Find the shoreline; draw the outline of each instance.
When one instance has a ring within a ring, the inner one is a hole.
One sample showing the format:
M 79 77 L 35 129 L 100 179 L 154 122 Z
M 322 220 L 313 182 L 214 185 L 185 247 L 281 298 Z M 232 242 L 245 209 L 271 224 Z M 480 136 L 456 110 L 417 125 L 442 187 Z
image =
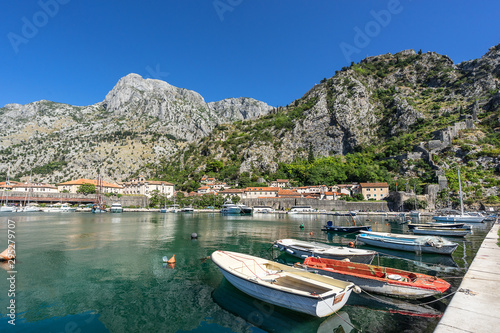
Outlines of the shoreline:
M 500 228 L 500 219 L 497 219 L 483 241 L 463 279 L 460 285 L 459 290 L 453 297 L 444 314 L 433 333 L 484 332 L 490 332 L 495 330 L 494 327 L 500 327 L 500 299 L 497 297 L 500 292 L 499 278 L 500 274 L 500 247 L 497 243 L 499 238 L 498 231 Z

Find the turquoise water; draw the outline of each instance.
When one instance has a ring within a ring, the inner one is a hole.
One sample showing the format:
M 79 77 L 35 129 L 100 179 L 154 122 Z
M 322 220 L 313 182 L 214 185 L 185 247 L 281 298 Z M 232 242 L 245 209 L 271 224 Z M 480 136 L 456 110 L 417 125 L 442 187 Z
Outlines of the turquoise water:
M 9 267 L 2 265 L 0 283 L 0 331 L 27 332 L 325 332 L 355 332 L 353 326 L 367 332 L 432 332 L 447 304 L 447 300 L 423 306 L 381 297 L 373 298 L 365 294 L 353 295 L 341 312 L 326 319 L 314 318 L 269 305 L 243 294 L 229 284 L 211 261 L 205 258 L 217 249 L 241 252 L 291 263 L 297 259 L 271 249 L 271 241 L 282 238 L 293 238 L 337 244 L 348 244 L 355 237 L 324 233 L 319 230 L 331 217 L 320 215 L 303 215 L 295 216 L 266 214 L 250 216 L 222 216 L 210 213 L 204 214 L 125 213 L 121 214 L 62 213 L 0 214 L 0 249 L 7 248 L 7 219 L 15 220 L 15 236 L 17 255 L 15 280 L 16 326 L 9 325 L 7 314 L 9 282 Z M 483 225 L 474 229 L 474 234 L 461 241 L 453 257 L 422 255 L 394 251 L 385 253 L 373 261 L 384 265 L 447 277 L 448 281 L 456 288 L 488 229 Z M 387 223 L 384 217 L 358 217 L 364 222 L 372 225 L 375 231 L 405 231 L 405 226 Z M 176 263 L 174 268 L 162 262 L 162 257 L 175 255 Z M 346 218 L 336 217 L 334 222 L 347 225 Z M 195 232 L 200 236 L 193 241 L 190 235 Z M 303 222 L 305 229 L 298 228 Z

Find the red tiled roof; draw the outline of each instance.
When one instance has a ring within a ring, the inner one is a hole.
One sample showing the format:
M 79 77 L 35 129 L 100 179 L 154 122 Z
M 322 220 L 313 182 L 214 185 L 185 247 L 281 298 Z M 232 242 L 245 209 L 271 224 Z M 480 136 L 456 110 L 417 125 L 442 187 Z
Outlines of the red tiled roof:
M 389 183 L 384 182 L 382 183 L 360 183 L 360 186 L 366 188 L 374 188 L 389 187 L 388 184 Z
M 57 184 L 57 186 L 68 185 L 77 185 L 88 184 L 92 184 L 97 186 L 97 180 L 85 179 L 76 179 L 78 180 L 74 180 Z M 102 183 L 103 187 L 118 188 L 122 188 L 122 186 L 116 184 L 112 184 L 105 181 L 102 181 Z
M 226 189 L 224 190 L 219 192 L 220 194 L 231 193 L 244 193 L 245 190 L 243 189 Z
M 53 185 L 47 184 L 16 184 L 18 185 L 14 185 L 13 188 L 24 188 L 28 187 L 33 188 L 44 188 L 57 189 L 57 187 Z
M 279 188 L 277 187 L 247 187 L 245 190 L 245 192 L 275 192 L 279 191 Z

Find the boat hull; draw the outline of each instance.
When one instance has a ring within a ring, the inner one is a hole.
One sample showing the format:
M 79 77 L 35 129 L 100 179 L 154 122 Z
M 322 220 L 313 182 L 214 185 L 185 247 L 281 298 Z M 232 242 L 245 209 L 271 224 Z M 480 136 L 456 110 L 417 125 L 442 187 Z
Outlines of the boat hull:
M 267 286 L 256 282 L 256 279 L 246 278 L 241 277 L 234 274 L 218 263 L 212 253 L 212 260 L 218 267 L 226 279 L 234 286 L 241 291 L 255 298 L 271 304 L 307 314 L 312 316 L 321 317 L 325 317 L 341 309 L 347 301 L 353 288 L 345 288 L 342 292 L 330 294 L 323 297 L 311 294 L 307 296 L 299 295 L 293 292 L 293 290 L 285 291 L 272 287 Z
M 241 209 L 238 207 L 234 207 L 236 208 L 230 208 L 224 209 L 224 208 L 221 210 L 221 214 L 232 215 L 241 215 L 242 213 Z
M 433 220 L 440 222 L 454 222 L 475 223 L 481 223 L 483 222 L 485 218 L 484 217 L 476 216 L 472 216 L 454 215 L 450 215 L 448 216 L 435 216 L 434 215 Z
M 331 250 L 323 251 L 313 250 L 309 250 L 297 245 L 293 245 L 287 244 L 280 240 L 275 242 L 276 247 L 278 247 L 281 251 L 285 251 L 291 255 L 303 259 L 312 256 L 318 256 L 324 258 L 339 260 L 349 259 L 350 261 L 359 263 L 370 264 L 373 260 L 374 256 L 376 255 L 376 251 L 369 251 L 361 250 L 364 252 L 358 252 L 357 249 L 351 249 L 342 247 L 338 247 L 339 251 L 338 254 L 334 252 L 335 247 L 331 247 Z
M 450 285 L 445 281 L 431 276 L 378 266 L 342 262 L 336 263 L 329 262 L 323 259 L 309 258 L 303 263 L 309 270 L 313 269 L 320 274 L 332 277 L 336 279 L 352 282 L 364 290 L 375 293 L 387 295 L 393 297 L 412 299 L 424 298 L 440 294 L 449 289 Z M 416 281 L 424 281 L 424 287 L 420 287 L 414 283 L 408 281 L 392 280 L 387 276 L 395 275 L 401 277 L 408 277 L 412 278 Z M 321 263 L 317 262 L 328 262 L 325 267 L 321 269 Z M 337 269 L 340 265 L 345 265 L 344 272 L 341 268 Z M 368 276 L 362 276 L 368 272 L 374 275 Z M 355 274 L 360 272 L 364 272 L 361 274 Z M 379 274 L 378 278 L 375 274 Z
M 352 232 L 352 233 L 360 231 L 371 231 L 371 226 L 325 226 L 320 230 L 324 231 L 337 232 Z
M 444 245 L 438 248 L 427 244 L 415 244 L 411 242 L 406 242 L 398 240 L 382 239 L 367 237 L 363 234 L 361 234 L 356 236 L 358 240 L 368 245 L 385 248 L 404 251 L 415 252 L 427 253 L 444 254 L 451 255 L 458 245 L 459 244 L 448 245 Z
M 415 234 L 422 235 L 434 235 L 438 236 L 455 237 L 465 237 L 468 233 L 469 235 L 469 230 L 451 229 L 445 230 L 447 229 L 440 229 L 424 228 L 420 228 L 416 227 L 411 231 Z
M 411 223 L 407 225 L 409 229 L 413 229 L 417 227 L 430 228 L 466 228 L 465 223 L 435 223 L 419 224 L 415 224 Z M 470 226 L 467 227 L 470 228 Z

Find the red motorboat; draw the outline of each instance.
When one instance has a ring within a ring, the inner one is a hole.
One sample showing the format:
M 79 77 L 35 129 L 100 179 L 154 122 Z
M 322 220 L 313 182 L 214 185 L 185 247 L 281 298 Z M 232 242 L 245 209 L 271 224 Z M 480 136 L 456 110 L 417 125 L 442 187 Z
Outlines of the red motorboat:
M 325 275 L 342 280 L 352 282 L 364 290 L 389 296 L 414 299 L 427 297 L 442 293 L 446 291 L 450 288 L 450 284 L 443 280 L 433 276 L 386 267 L 329 259 L 313 257 L 307 257 L 303 263 L 304 268 L 317 270 L 319 274 Z

